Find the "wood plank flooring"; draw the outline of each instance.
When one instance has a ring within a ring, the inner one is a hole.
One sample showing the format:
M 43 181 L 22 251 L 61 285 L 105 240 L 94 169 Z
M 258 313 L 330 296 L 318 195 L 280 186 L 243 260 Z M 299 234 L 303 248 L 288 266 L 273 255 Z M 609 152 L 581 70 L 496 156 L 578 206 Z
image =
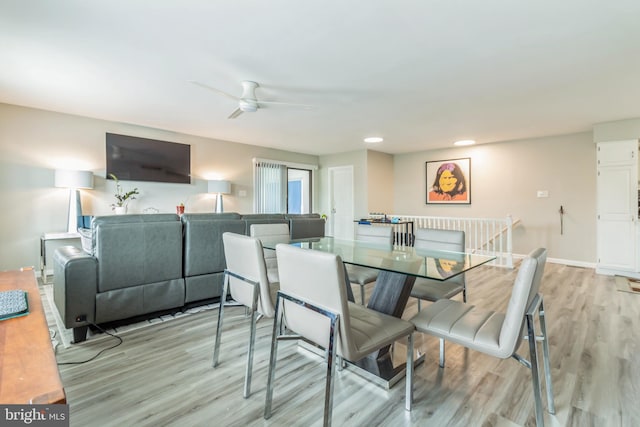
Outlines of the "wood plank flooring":
M 211 368 L 217 310 L 205 312 L 122 334 L 123 344 L 84 364 L 59 366 L 68 398 L 71 426 L 319 426 L 322 420 L 325 369 L 319 358 L 299 349 L 293 341 L 280 344 L 272 419 L 263 420 L 263 413 L 271 331 L 270 318 L 259 321 L 254 366 L 252 394 L 247 400 L 242 397 L 248 322 L 241 307 L 225 308 L 226 315 L 219 368 Z M 613 277 L 596 275 L 593 270 L 548 263 L 541 289 L 545 299 L 557 415 L 545 414 L 546 425 L 553 426 L 640 426 L 640 295 L 616 291 Z M 529 371 L 513 359 L 501 361 L 451 344 L 447 345 L 446 368 L 440 369 L 437 364 L 438 344 L 437 339 L 417 334 L 416 347 L 427 354 L 426 361 L 416 368 L 413 412 L 404 411 L 404 380 L 387 392 L 347 370 L 337 373 L 334 394 L 333 426 L 535 426 L 533 397 Z M 468 274 L 468 301 L 497 310 L 505 308 L 516 271 L 482 266 Z M 116 342 L 107 336 L 66 348 L 58 346 L 58 362 L 84 360 Z M 411 317 L 417 310 L 415 300 L 411 300 L 403 317 Z M 404 347 L 397 343 L 395 356 L 402 360 Z M 526 343 L 519 349 L 522 356 L 528 353 Z

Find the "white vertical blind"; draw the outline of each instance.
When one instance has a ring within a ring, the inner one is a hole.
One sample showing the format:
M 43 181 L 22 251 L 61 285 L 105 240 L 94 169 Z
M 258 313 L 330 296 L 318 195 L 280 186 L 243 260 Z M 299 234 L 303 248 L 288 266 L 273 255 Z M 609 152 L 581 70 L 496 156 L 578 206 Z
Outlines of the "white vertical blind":
M 286 213 L 287 207 L 287 165 L 260 160 L 255 162 L 254 177 L 255 181 L 254 202 L 254 213 Z

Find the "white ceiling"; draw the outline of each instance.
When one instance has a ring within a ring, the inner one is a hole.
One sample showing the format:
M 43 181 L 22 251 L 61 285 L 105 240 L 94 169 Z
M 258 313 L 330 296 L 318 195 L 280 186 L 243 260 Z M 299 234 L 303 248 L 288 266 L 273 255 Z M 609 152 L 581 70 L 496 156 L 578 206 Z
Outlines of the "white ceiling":
M 483 143 L 591 130 L 594 123 L 640 117 L 640 1 L 636 0 L 424 0 L 420 1 L 202 0 L 0 0 L 0 102 L 27 106 L 208 137 L 319 155 L 362 149 L 364 136 L 381 135 L 386 140 L 370 148 L 389 153 L 402 153 L 449 146 L 454 140 L 472 138 Z M 314 105 L 312 110 L 277 105 L 228 119 L 237 102 L 193 84 L 191 79 L 240 96 L 242 79 L 259 82 L 258 99 Z

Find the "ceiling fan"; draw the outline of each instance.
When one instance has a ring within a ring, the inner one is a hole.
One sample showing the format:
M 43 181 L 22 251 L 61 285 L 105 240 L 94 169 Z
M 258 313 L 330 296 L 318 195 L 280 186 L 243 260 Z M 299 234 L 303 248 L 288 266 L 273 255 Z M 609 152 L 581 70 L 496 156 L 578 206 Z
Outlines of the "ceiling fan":
M 241 83 L 243 90 L 242 95 L 239 97 L 232 95 L 224 91 L 196 81 L 189 81 L 192 83 L 238 102 L 238 107 L 227 117 L 230 119 L 234 119 L 244 112 L 256 112 L 258 108 L 262 108 L 268 105 L 282 105 L 302 107 L 308 109 L 312 107 L 310 105 L 298 104 L 283 102 L 258 100 L 255 94 L 255 89 L 259 87 L 258 83 L 251 81 L 242 81 Z

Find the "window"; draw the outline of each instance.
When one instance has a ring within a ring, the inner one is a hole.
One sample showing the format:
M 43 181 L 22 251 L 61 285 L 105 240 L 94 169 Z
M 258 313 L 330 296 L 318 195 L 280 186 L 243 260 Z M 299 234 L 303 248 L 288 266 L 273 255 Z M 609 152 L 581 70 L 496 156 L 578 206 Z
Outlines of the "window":
M 312 208 L 312 171 L 317 166 L 309 165 L 289 164 L 275 161 L 254 159 L 254 180 L 255 184 L 254 199 L 254 213 L 310 213 Z
M 287 212 L 294 214 L 305 214 L 311 212 L 311 170 L 288 168 L 287 171 L 287 179 L 288 183 L 287 190 Z

